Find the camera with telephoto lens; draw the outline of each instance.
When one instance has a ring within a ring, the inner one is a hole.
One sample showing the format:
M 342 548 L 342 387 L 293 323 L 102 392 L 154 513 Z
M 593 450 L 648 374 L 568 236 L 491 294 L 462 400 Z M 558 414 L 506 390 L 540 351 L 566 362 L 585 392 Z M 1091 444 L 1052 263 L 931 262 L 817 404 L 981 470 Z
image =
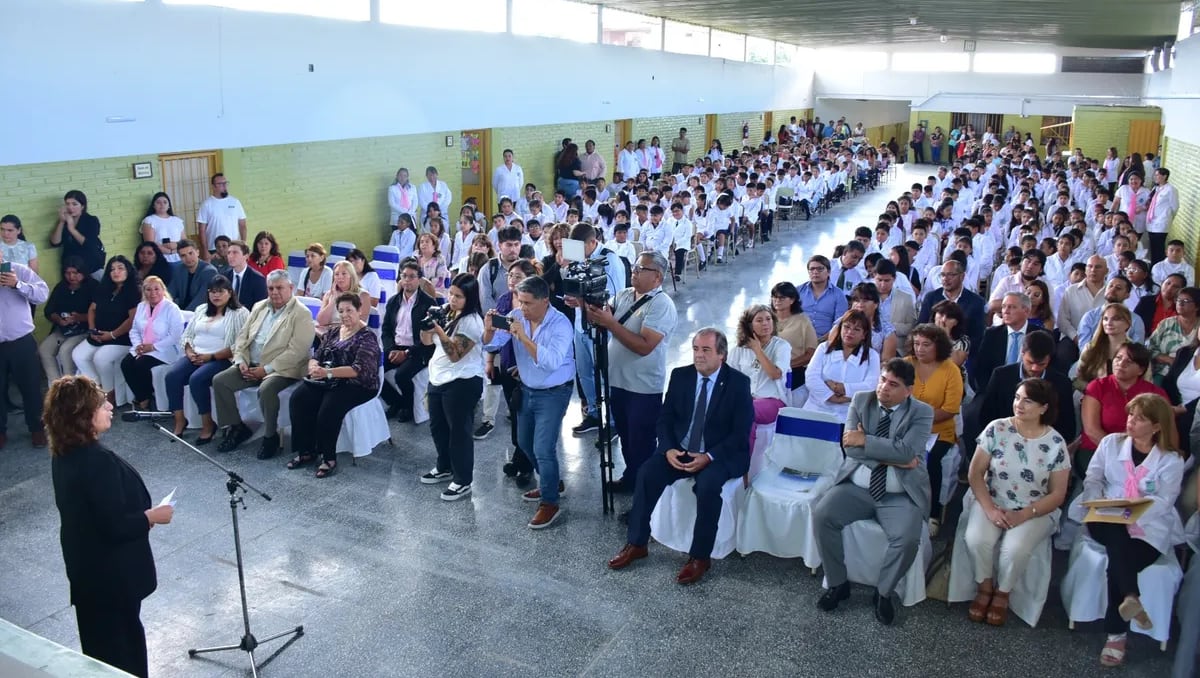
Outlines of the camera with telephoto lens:
M 608 300 L 606 267 L 608 263 L 606 258 L 596 258 L 582 261 L 571 262 L 562 277 L 562 287 L 563 295 L 581 299 L 584 304 L 595 306 L 604 306 Z
M 420 322 L 420 329 L 423 331 L 429 331 L 433 329 L 435 325 L 445 328 L 447 321 L 447 307 L 443 305 L 441 306 L 433 306 L 429 308 L 426 315 Z

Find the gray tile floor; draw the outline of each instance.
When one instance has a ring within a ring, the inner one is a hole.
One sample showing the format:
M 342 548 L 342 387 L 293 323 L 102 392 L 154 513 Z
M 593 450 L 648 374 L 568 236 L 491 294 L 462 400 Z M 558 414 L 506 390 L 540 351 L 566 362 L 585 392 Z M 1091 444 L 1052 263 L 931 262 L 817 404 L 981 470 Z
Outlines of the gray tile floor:
M 701 584 L 684 589 L 673 582 L 685 556 L 653 545 L 650 558 L 619 574 L 604 565 L 624 542 L 624 527 L 600 510 L 598 455 L 568 433 L 580 415 L 574 406 L 563 423 L 566 521 L 537 534 L 524 527 L 532 511 L 500 469 L 506 450 L 506 428 L 477 445 L 476 484 L 471 500 L 445 504 L 416 478 L 434 463 L 427 428 L 392 423 L 395 447 L 383 446 L 331 479 L 317 481 L 309 472 L 284 470 L 283 460 L 260 462 L 247 449 L 221 458 L 275 498 L 270 503 L 248 496 L 241 518 L 253 631 L 260 637 L 303 623 L 307 634 L 271 659 L 264 673 L 277 676 L 622 675 L 879 676 L 1095 676 L 1103 637 L 1098 622 L 1070 633 L 1055 588 L 1038 629 L 1030 629 L 1014 618 L 1002 631 L 968 622 L 965 606 L 929 601 L 899 612 L 896 627 L 882 628 L 872 619 L 869 590 L 857 587 L 851 601 L 832 616 L 815 610 L 821 582 L 798 563 L 758 554 L 719 561 Z M 248 676 L 241 652 L 188 659 L 187 648 L 234 643 L 242 636 L 228 504 L 222 474 L 148 426 L 118 422 L 104 440 L 140 469 L 155 498 L 178 486 L 176 522 L 152 531 L 160 588 L 142 605 L 154 676 Z M 0 616 L 72 648 L 78 641 L 56 534 L 58 527 L 46 451 L 31 449 L 19 415 L 9 419 L 10 444 L 0 456 Z M 681 321 L 670 342 L 676 365 L 688 359 L 689 334 L 708 323 L 732 330 L 740 311 L 751 301 L 766 301 L 770 284 L 802 276 L 807 255 L 828 252 L 857 226 L 873 224 L 885 201 L 927 173 L 903 170 L 882 189 L 834 208 L 830 213 L 778 233 L 775 241 L 682 286 L 675 297 Z M 1126 676 L 1164 676 L 1170 659 L 1150 639 L 1133 635 Z M 261 660 L 278 648 L 273 643 L 258 653 Z

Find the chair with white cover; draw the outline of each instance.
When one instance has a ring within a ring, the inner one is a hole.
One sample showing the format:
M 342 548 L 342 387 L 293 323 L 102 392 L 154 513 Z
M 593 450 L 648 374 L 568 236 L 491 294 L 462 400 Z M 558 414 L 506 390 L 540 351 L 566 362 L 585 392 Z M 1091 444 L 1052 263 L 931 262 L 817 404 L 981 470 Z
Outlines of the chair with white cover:
M 379 307 L 386 307 L 387 300 L 395 293 L 398 273 L 396 269 L 392 268 L 385 263 L 373 261 L 370 264 L 375 271 L 380 281 L 380 290 Z
M 169 403 L 166 391 L 165 377 L 172 364 L 163 364 L 150 369 L 155 397 L 155 410 L 162 412 L 169 411 Z M 190 386 L 185 384 L 183 398 L 185 418 L 189 429 L 199 428 L 203 425 L 196 405 L 190 394 Z M 194 317 L 194 311 L 186 310 L 181 310 L 185 329 L 191 323 Z
M 337 256 L 344 259 L 352 250 L 356 249 L 356 245 L 352 242 L 346 241 L 333 241 L 330 246 L 330 252 L 331 256 Z
M 874 519 L 854 522 L 842 530 L 848 581 L 874 586 L 881 571 L 883 558 L 888 545 L 888 539 L 881 526 Z M 928 523 L 923 521 L 917 556 L 907 572 L 897 585 L 896 593 L 904 606 L 914 606 L 926 598 L 926 571 L 932 561 L 932 547 L 928 530 Z
M 345 255 L 330 254 L 326 258 L 326 266 L 331 269 L 338 263 L 345 260 Z
M 655 540 L 671 549 L 685 553 L 690 551 L 696 518 L 696 501 L 693 489 L 695 481 L 691 478 L 683 478 L 666 487 L 651 515 L 651 535 Z M 736 531 L 739 514 L 745 495 L 745 485 L 742 476 L 728 480 L 723 486 L 721 492 L 722 503 L 717 532 L 711 557 L 721 559 L 733 552 L 736 544 Z
M 315 322 L 318 313 L 321 307 L 321 299 L 297 295 L 296 299 L 309 310 Z
M 390 440 L 391 436 L 387 418 L 377 390 L 376 397 L 352 409 L 343 420 L 336 446 L 336 451 L 349 451 L 354 459 L 371 454 L 374 448 L 381 443 Z M 373 307 L 370 318 L 378 320 L 380 315 Z M 381 362 L 379 389 L 383 386 L 382 355 Z M 379 337 L 378 324 L 371 330 Z
M 1071 550 L 1067 572 L 1060 585 L 1062 600 L 1068 616 L 1068 628 L 1074 630 L 1076 622 L 1088 622 L 1104 618 L 1108 602 L 1107 571 L 1108 555 L 1103 547 L 1082 530 Z M 1172 547 L 1156 561 L 1138 574 L 1138 586 L 1142 604 L 1152 623 L 1152 629 L 1143 629 L 1136 623 L 1130 623 L 1130 630 L 1159 641 L 1161 650 L 1166 651 L 1169 638 L 1174 600 L 1183 578 L 1183 572 Z
M 288 253 L 286 261 L 287 265 L 286 269 L 290 280 L 294 282 L 301 280 L 304 273 L 307 268 L 306 252 L 302 250 L 293 250 Z
M 430 419 L 426 398 L 428 386 L 428 368 L 423 368 L 412 377 L 413 391 L 413 424 L 423 424 Z M 383 378 L 395 389 L 395 371 L 388 371 Z
M 395 271 L 399 269 L 401 261 L 400 251 L 399 248 L 391 245 L 380 245 L 375 247 L 372 253 L 372 268 L 378 271 L 381 268 L 386 267 Z
M 1032 627 L 1036 627 L 1048 595 L 1051 577 L 1052 557 L 1052 539 L 1048 537 L 1035 547 L 1024 572 L 1010 592 L 1009 607 L 1014 614 Z M 952 603 L 972 600 L 977 593 L 972 556 L 965 539 L 966 527 L 973 511 L 982 510 L 969 489 L 963 497 L 963 509 L 958 521 L 950 564 L 947 602 Z M 999 560 L 1000 549 L 996 548 L 996 556 Z
M 782 558 L 801 558 L 814 572 L 821 565 L 812 518 L 812 507 L 816 499 L 831 485 L 843 458 L 841 439 L 843 423 L 836 415 L 788 407 L 781 409 L 775 427 L 774 438 L 765 453 L 764 469 L 753 478 L 740 514 L 737 532 L 737 550 L 743 554 L 760 551 Z M 798 474 L 816 474 L 806 478 Z

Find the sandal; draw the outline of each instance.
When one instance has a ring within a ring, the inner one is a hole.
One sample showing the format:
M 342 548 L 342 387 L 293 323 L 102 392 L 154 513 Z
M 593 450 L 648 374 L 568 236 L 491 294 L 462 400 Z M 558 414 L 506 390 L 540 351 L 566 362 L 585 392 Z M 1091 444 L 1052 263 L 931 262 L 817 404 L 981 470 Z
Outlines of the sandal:
M 325 461 L 319 465 L 315 474 L 316 478 L 325 478 L 335 474 L 337 467 L 337 461 Z
M 1100 656 L 1100 663 L 1106 667 L 1117 667 L 1123 665 L 1126 652 L 1126 638 L 1107 640 Z
M 1148 630 L 1153 627 L 1152 623 L 1139 598 L 1131 595 L 1126 597 L 1119 606 L 1118 611 L 1122 619 L 1128 622 L 1132 621 L 1137 624 L 1140 628 Z
M 287 469 L 292 470 L 306 466 L 312 462 L 315 458 L 315 454 L 300 454 L 295 457 L 286 464 Z
M 996 626 L 1002 626 L 1006 623 L 1009 609 L 1008 605 L 1009 601 L 1009 592 L 996 591 L 993 595 L 991 602 L 987 610 L 986 621 L 989 625 Z
M 970 620 L 977 623 L 981 623 L 985 621 L 987 611 L 991 603 L 994 590 L 991 586 L 984 588 L 982 583 L 977 586 L 977 593 L 968 610 L 968 615 Z

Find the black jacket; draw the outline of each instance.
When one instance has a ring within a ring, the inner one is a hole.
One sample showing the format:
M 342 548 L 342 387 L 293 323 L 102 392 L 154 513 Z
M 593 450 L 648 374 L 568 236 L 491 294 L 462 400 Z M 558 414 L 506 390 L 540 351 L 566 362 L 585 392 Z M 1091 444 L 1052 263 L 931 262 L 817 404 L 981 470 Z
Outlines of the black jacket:
M 268 296 L 265 278 L 262 274 L 248 265 L 242 275 L 241 287 L 238 297 L 239 301 L 248 311 L 253 309 L 254 305 Z M 229 279 L 231 288 L 234 284 L 234 273 L 232 268 L 223 268 L 220 274 Z
M 52 481 L 61 522 L 60 539 L 70 587 L 71 603 L 107 604 L 142 600 L 156 589 L 156 571 L 149 540 L 150 525 L 144 512 L 151 507 L 150 496 L 138 472 L 116 454 L 97 442 L 52 458 Z
M 995 369 L 988 380 L 986 390 L 975 399 L 979 402 L 976 427 L 972 428 L 966 423 L 966 419 L 972 419 L 969 415 L 965 416 L 964 433 L 971 431 L 978 433 L 991 421 L 1012 416 L 1013 412 L 1012 405 L 1013 397 L 1021 380 L 1021 363 L 1004 365 Z M 1074 440 L 1077 434 L 1077 427 L 1073 401 L 1073 386 L 1064 373 L 1049 368 L 1042 377 L 1053 385 L 1057 396 L 1059 406 L 1057 419 L 1052 426 L 1069 442 Z M 967 442 L 973 445 L 974 436 Z
M 427 364 L 433 353 L 434 347 L 423 345 L 420 340 L 419 322 L 427 315 L 429 309 L 435 305 L 435 300 L 422 290 L 418 288 L 410 319 L 414 345 L 411 349 L 410 356 L 419 360 L 422 365 Z M 397 323 L 396 318 L 399 311 L 403 295 L 401 291 L 387 301 L 382 322 L 381 336 L 385 360 L 388 353 L 396 348 L 395 335 Z
M 983 297 L 964 289 L 956 303 L 962 308 L 966 321 L 965 330 L 970 341 L 970 356 L 973 360 L 978 353 L 985 330 L 985 322 L 987 302 Z M 933 306 L 945 299 L 944 289 L 931 290 L 925 297 L 918 312 L 918 323 L 930 323 L 934 322 L 932 311 Z
M 1147 339 L 1154 330 L 1153 323 L 1159 294 L 1143 296 L 1136 305 L 1134 313 L 1142 319 Z

